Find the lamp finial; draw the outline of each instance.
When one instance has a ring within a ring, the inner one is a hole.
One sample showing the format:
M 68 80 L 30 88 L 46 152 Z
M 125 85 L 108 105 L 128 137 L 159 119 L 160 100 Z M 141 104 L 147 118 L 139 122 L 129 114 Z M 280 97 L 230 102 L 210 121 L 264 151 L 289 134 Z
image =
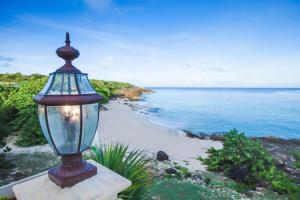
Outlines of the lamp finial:
M 69 32 L 66 32 L 66 41 L 65 39 L 66 46 L 68 46 L 69 48 L 71 41 L 70 43 L 70 39 Z

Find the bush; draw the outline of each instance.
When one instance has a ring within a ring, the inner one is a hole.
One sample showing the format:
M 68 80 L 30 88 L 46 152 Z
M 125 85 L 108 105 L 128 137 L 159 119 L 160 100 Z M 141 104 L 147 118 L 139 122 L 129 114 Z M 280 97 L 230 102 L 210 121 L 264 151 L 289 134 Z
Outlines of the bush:
M 41 144 L 45 144 L 46 142 L 41 130 L 38 119 L 37 112 L 37 106 L 32 99 L 33 95 L 34 96 L 42 89 L 46 82 L 46 78 L 39 78 L 41 79 L 31 80 L 19 83 L 19 89 L 11 92 L 6 100 L 3 105 L 3 109 L 7 110 L 8 108 L 12 108 L 16 110 L 16 115 L 10 123 L 10 128 L 14 131 L 19 132 L 16 144 L 20 146 L 31 146 Z
M 300 168 L 300 150 L 295 150 L 291 152 L 291 153 L 295 160 L 295 168 L 296 166 L 299 170 Z
M 105 103 L 106 103 L 109 101 L 110 97 L 117 95 L 118 91 L 121 89 L 126 88 L 130 88 L 134 86 L 128 83 L 119 82 L 111 81 L 93 80 L 91 80 L 91 83 L 93 87 L 96 91 L 97 92 L 101 94 L 103 98 L 102 102 Z
M 224 141 L 223 148 L 219 150 L 212 148 L 208 149 L 208 158 L 204 159 L 200 158 L 210 171 L 215 171 L 222 172 L 226 175 L 237 181 L 247 185 L 253 188 L 259 184 L 269 186 L 278 192 L 283 193 L 287 193 L 292 198 L 295 196 L 300 195 L 299 191 L 300 188 L 283 173 L 277 170 L 270 155 L 259 142 L 246 137 L 243 133 L 239 133 L 235 129 L 224 135 Z
M 148 161 L 145 156 L 142 152 L 138 150 L 132 151 L 128 150 L 128 146 L 118 144 L 114 145 L 92 147 L 90 153 L 86 155 L 86 159 L 91 159 L 105 166 L 128 179 L 132 182 L 132 186 L 131 186 L 119 194 L 119 197 L 125 199 L 141 199 L 142 195 L 146 192 L 147 187 L 150 182 L 150 177 L 147 171 L 146 166 Z

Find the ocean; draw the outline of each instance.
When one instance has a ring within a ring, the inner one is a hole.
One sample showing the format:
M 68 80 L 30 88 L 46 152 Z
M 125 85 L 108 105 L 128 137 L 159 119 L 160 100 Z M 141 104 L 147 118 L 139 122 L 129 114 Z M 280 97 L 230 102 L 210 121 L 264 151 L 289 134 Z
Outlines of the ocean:
M 155 122 L 181 130 L 188 130 L 194 133 L 205 133 L 209 134 L 226 132 L 234 128 L 241 132 L 243 132 L 248 136 L 271 136 L 285 138 L 300 138 L 300 89 L 288 88 L 150 88 L 155 92 L 151 94 L 143 95 L 139 103 L 144 107 L 150 119 Z

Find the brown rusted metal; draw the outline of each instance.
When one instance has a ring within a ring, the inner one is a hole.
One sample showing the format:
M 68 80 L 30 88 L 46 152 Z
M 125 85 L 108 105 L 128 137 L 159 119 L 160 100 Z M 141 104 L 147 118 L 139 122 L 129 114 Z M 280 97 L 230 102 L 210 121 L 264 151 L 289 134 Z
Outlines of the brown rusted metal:
M 65 40 L 66 45 L 61 47 L 56 50 L 57 55 L 67 61 L 71 61 L 79 57 L 80 54 L 78 50 L 70 46 L 70 42 L 71 43 L 69 38 L 69 34 L 67 31 L 66 36 L 66 42 Z
M 54 72 L 59 73 L 81 73 L 81 71 L 79 69 L 72 65 L 71 61 L 66 61 L 66 64 L 59 68 Z
M 43 105 L 51 106 L 66 105 L 78 105 L 94 103 L 98 102 L 103 98 L 98 94 L 89 94 L 85 95 L 37 95 L 32 99 L 37 103 Z
M 80 152 L 79 154 L 63 156 L 61 158 L 62 164 L 59 166 L 55 168 L 50 169 L 48 172 L 48 176 L 51 181 L 52 181 L 61 188 L 70 187 L 76 184 L 77 183 L 89 178 L 97 174 L 97 167 L 83 160 L 82 159 L 82 155 Z
M 66 45 L 57 49 L 56 51 L 57 55 L 66 61 L 66 62 L 67 63 L 55 71 L 58 73 L 81 73 L 81 71 L 75 67 L 73 66 L 71 61 L 79 57 L 80 54 L 78 50 L 70 46 L 70 37 L 68 31 L 66 34 L 66 39 L 65 41 Z

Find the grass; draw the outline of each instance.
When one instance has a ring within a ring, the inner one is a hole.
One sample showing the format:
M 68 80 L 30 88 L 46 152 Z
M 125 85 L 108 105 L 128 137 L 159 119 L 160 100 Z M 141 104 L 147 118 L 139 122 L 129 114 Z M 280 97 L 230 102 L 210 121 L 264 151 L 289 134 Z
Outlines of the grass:
M 241 185 L 230 179 L 216 174 L 211 173 L 207 173 L 203 176 L 205 180 L 210 180 L 206 183 L 200 184 L 196 184 L 189 181 L 180 179 L 172 178 L 154 179 L 153 183 L 143 198 L 145 200 L 151 199 L 156 200 L 172 200 L 176 199 L 189 200 L 235 200 L 239 199 L 272 200 L 284 200 L 288 199 L 284 196 L 279 195 L 271 190 L 265 190 L 262 194 L 258 194 L 250 191 L 247 187 Z
M 234 200 L 243 198 L 243 195 L 229 189 L 223 188 L 217 188 L 213 189 L 205 185 L 194 184 L 185 180 L 180 180 L 172 178 L 168 179 L 156 180 L 153 184 L 152 188 L 150 188 L 144 199 L 165 200 L 183 199 L 186 200 L 197 200 L 201 199 L 206 200 L 230 199 Z
M 12 153 L 7 154 L 7 159 L 16 166 L 12 167 L 14 168 L 6 169 L 0 169 L 0 186 L 5 185 L 10 183 L 39 173 L 49 169 L 50 168 L 58 165 L 60 162 L 57 156 L 52 153 L 40 152 L 36 152 L 34 153 L 30 153 L 10 154 Z
M 131 200 L 139 199 L 144 194 L 147 189 L 150 182 L 150 177 L 146 166 L 148 162 L 143 152 L 139 150 L 129 150 L 128 146 L 120 144 L 112 145 L 104 146 L 106 145 L 100 146 L 92 147 L 90 153 L 87 153 L 85 157 L 87 159 L 91 159 L 114 171 L 124 177 L 128 179 L 132 182 L 132 185 L 117 195 L 119 197 L 126 200 L 133 199 Z

